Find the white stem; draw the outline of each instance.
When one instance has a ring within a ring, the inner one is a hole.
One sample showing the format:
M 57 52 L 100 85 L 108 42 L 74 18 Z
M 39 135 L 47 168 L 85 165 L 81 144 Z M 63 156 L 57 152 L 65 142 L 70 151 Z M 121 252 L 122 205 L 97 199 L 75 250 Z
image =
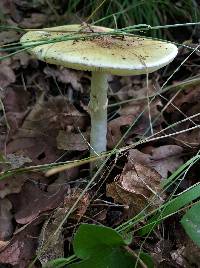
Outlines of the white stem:
M 92 72 L 91 86 L 90 101 L 89 106 L 91 118 L 91 136 L 90 134 L 91 155 L 95 155 L 104 151 L 106 151 L 106 147 L 107 141 L 106 137 L 107 133 L 107 103 L 108 105 L 107 93 L 108 87 L 107 74 L 100 72 Z

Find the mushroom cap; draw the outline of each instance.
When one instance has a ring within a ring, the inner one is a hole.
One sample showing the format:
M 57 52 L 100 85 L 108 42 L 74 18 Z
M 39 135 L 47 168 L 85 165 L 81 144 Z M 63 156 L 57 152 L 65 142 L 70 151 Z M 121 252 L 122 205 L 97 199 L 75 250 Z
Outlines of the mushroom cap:
M 79 70 L 96 71 L 108 73 L 116 75 L 133 75 L 151 73 L 161 68 L 171 62 L 177 54 L 178 50 L 174 44 L 169 43 L 136 36 L 117 36 L 114 32 L 112 33 L 113 29 L 103 27 L 95 26 L 71 25 L 65 25 L 67 26 L 62 26 L 27 32 L 20 40 L 24 47 L 32 45 L 35 45 L 27 50 L 39 59 L 45 62 Z M 38 45 L 40 41 L 44 41 L 46 44 Z

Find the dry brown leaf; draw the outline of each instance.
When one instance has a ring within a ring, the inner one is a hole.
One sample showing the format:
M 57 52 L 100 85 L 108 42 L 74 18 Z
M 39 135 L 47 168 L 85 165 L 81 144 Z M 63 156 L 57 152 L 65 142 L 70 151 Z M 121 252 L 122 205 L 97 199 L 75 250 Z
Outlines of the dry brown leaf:
M 183 148 L 179 146 L 175 145 L 165 145 L 155 148 L 153 147 L 149 153 L 151 154 L 150 158 L 152 162 L 152 166 L 162 177 L 163 178 L 167 178 L 169 174 L 169 172 L 173 172 L 177 169 L 183 164 L 183 160 L 181 157 L 183 150 Z
M 75 133 L 69 132 L 67 133 L 63 131 L 59 131 L 59 133 L 56 139 L 57 141 L 57 148 L 63 150 L 68 150 L 75 151 L 75 150 L 79 151 L 83 151 L 88 149 L 88 145 L 87 143 L 89 136 L 89 134 L 87 133 Z
M 9 125 L 10 127 L 10 135 L 11 135 L 16 132 L 21 125 L 28 110 L 27 108 L 30 100 L 30 94 L 26 91 L 20 88 L 21 89 L 16 89 L 8 88 L 5 93 L 5 95 L 3 101 L 6 113 L 6 117 Z
M 23 18 L 23 19 L 19 24 L 20 27 L 25 28 L 37 28 L 41 27 L 47 23 L 48 22 L 48 18 L 47 14 L 37 13 L 32 13 L 31 12 L 30 17 Z
M 18 40 L 19 38 L 19 34 L 17 32 L 13 31 L 4 31 L 0 33 L 0 45 L 1 45 L 14 42 Z
M 59 226 L 65 217 L 70 208 L 71 208 L 79 197 L 82 191 L 81 189 L 69 189 L 68 194 L 65 196 L 63 204 L 54 210 L 50 217 L 44 222 L 41 233 L 39 239 L 39 245 L 37 249 L 39 255 L 39 259 L 43 266 L 49 261 L 53 259 L 64 257 L 64 238 L 62 233 L 63 229 L 62 227 L 58 229 Z M 69 217 L 79 221 L 85 213 L 89 204 L 89 194 L 85 193 L 78 203 L 75 209 Z M 45 247 L 46 242 L 48 246 Z M 39 253 L 42 251 L 42 254 Z
M 28 157 L 22 156 L 24 155 L 8 154 L 6 157 L 6 158 L 10 165 L 12 169 L 21 167 L 26 163 L 30 163 L 32 162 L 30 158 Z
M 131 98 L 135 99 L 140 98 L 146 98 L 147 94 L 150 95 L 152 95 L 157 92 L 156 91 L 155 87 L 152 80 L 149 79 L 148 82 L 148 89 L 146 79 L 141 79 L 141 77 L 125 76 L 127 77 L 122 77 L 120 80 L 121 86 L 120 90 L 115 93 L 114 96 L 118 99 L 116 100 L 122 101 L 127 100 Z M 135 103 L 133 102 L 132 102 L 133 104 Z
M 21 188 L 24 183 L 24 182 L 27 178 L 27 176 L 23 174 L 16 176 L 12 176 L 7 178 L 0 181 L 0 198 L 3 198 L 8 195 L 14 193 L 19 193 L 21 190 Z
M 122 136 L 121 127 L 129 125 L 133 122 L 133 116 L 131 115 L 127 115 L 125 116 L 121 116 L 115 119 L 111 120 L 108 124 L 107 142 L 107 146 L 110 148 L 113 148 L 118 143 Z M 123 146 L 124 142 L 122 141 L 123 142 L 119 145 Z
M 128 212 L 129 216 L 133 216 L 142 210 L 145 206 L 150 205 L 149 208 L 157 206 L 163 202 L 163 195 L 160 195 L 161 190 L 160 185 L 161 176 L 153 169 L 136 162 L 135 161 L 134 167 L 130 169 L 130 167 L 125 165 L 125 166 L 121 175 L 116 177 L 114 182 L 107 185 L 107 196 L 111 196 L 115 201 L 129 206 L 129 210 Z
M 74 71 L 74 70 L 64 68 L 56 69 L 48 66 L 44 68 L 44 73 L 48 75 L 58 79 L 58 81 L 59 81 L 66 84 L 70 84 L 72 87 L 74 89 L 82 92 L 83 90 L 82 83 L 81 85 L 80 80 L 83 74 L 79 72 Z
M 90 198 L 89 193 L 85 193 L 81 199 L 79 201 L 75 209 L 71 215 L 70 217 L 78 221 L 81 219 L 86 212 L 87 209 L 90 203 Z M 65 210 L 67 207 L 68 209 L 71 208 L 79 197 L 83 190 L 79 188 L 75 188 L 70 190 L 68 194 L 69 195 L 65 195 L 64 202 L 64 206 Z
M 182 133 L 176 135 L 176 143 L 186 148 L 187 149 L 194 149 L 199 147 L 200 143 L 200 130 L 198 129 L 194 129 L 188 132 Z
M 169 174 L 169 172 L 173 172 L 183 164 L 183 160 L 181 157 L 182 151 L 183 153 L 183 148 L 179 146 L 175 145 L 163 145 L 165 146 L 155 147 L 147 147 L 143 149 L 143 152 L 139 152 L 141 151 L 135 149 L 129 150 L 128 161 L 129 168 L 134 167 L 134 165 L 135 161 L 155 169 L 162 177 L 163 178 L 167 178 Z
M 0 240 L 7 240 L 12 234 L 13 230 L 13 226 L 12 219 L 13 217 L 11 212 L 12 206 L 11 202 L 8 199 L 4 198 L 6 199 L 0 200 Z
M 13 205 L 14 215 L 16 222 L 22 224 L 26 224 L 31 222 L 35 219 L 42 213 L 51 210 L 55 208 L 63 201 L 67 188 L 67 186 L 62 186 L 57 192 L 51 193 L 45 192 L 39 189 L 39 188 L 36 184 L 30 183 L 25 183 L 20 193 L 21 194 L 13 194 L 13 195 L 9 197 Z
M 37 222 L 27 226 L 27 227 L 23 228 L 15 234 L 9 243 L 1 249 L 0 256 L 0 262 L 3 264 L 9 264 L 15 267 L 26 268 L 27 268 L 33 258 L 36 248 L 37 242 L 37 238 L 39 233 L 38 220 Z
M 19 153 L 19 152 L 28 157 L 32 160 L 33 164 L 39 164 L 53 162 L 59 157 L 61 153 L 56 147 L 56 138 L 60 129 L 68 131 L 72 131 L 77 128 L 83 129 L 85 127 L 87 120 L 87 116 L 81 113 L 71 104 L 63 97 L 52 97 L 45 103 L 43 94 L 25 119 L 22 126 L 13 138 L 13 140 L 8 143 L 7 148 L 7 153 Z
M 191 108 L 191 104 L 199 103 L 200 99 L 200 86 L 198 85 L 190 87 L 189 88 L 184 90 L 180 92 L 179 93 L 173 100 L 173 102 L 174 106 L 171 106 L 173 105 L 170 105 L 168 106 L 166 111 L 170 113 L 177 112 L 178 114 L 178 112 L 175 107 L 174 107 L 175 106 L 182 110 L 184 112 Z
M 0 87 L 3 89 L 12 83 L 14 83 L 16 79 L 15 73 L 14 72 L 11 67 L 4 62 L 2 63 L 0 63 Z
M 108 133 L 107 137 L 108 141 L 108 147 L 111 148 L 115 146 L 121 138 L 123 134 L 122 130 L 121 128 L 125 126 L 129 127 L 129 126 L 133 124 L 138 117 L 145 109 L 148 105 L 147 100 L 142 100 L 144 101 L 138 101 L 133 103 L 129 103 L 123 106 L 118 112 L 120 116 L 118 118 L 111 120 L 108 124 Z M 149 116 L 149 112 L 147 108 L 145 112 L 140 117 L 140 118 L 136 123 L 130 130 L 128 134 L 125 138 L 123 142 L 127 144 L 131 144 L 132 142 L 132 138 L 130 138 L 132 134 L 143 135 L 146 131 L 146 130 L 150 128 L 150 124 L 160 113 L 158 109 L 159 106 L 161 106 L 161 102 L 158 100 L 151 103 L 150 106 L 151 121 L 150 123 Z M 164 119 L 161 115 L 157 121 L 155 126 L 154 124 L 154 128 L 160 128 L 160 125 Z M 145 134 L 148 135 L 148 133 Z

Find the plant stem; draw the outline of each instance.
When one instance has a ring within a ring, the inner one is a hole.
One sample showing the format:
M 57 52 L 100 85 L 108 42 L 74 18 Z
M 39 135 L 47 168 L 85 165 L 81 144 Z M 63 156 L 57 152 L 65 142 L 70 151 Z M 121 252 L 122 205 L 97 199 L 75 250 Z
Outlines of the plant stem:
M 108 102 L 107 95 L 108 84 L 107 79 L 107 74 L 106 74 L 102 72 L 98 72 L 94 71 L 93 73 L 92 71 L 91 87 L 90 100 L 89 107 L 91 118 L 91 128 L 90 143 L 91 147 L 90 154 L 93 155 L 106 151 L 106 147 L 107 141 L 106 137 L 107 133 L 107 106 Z

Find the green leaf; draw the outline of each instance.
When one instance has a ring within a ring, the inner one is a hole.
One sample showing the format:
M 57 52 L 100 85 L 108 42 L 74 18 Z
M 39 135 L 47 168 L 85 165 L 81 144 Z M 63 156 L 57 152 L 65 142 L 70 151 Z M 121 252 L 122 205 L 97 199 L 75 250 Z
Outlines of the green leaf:
M 136 257 L 132 255 L 126 247 L 131 241 L 130 239 L 130 235 L 125 239 L 117 232 L 111 228 L 103 226 L 99 226 L 90 224 L 81 224 L 75 235 L 73 243 L 74 251 L 77 257 L 83 260 L 69 265 L 68 268 L 107 268 L 131 268 L 135 267 L 136 261 Z M 140 257 L 143 262 L 148 265 L 149 268 L 153 268 L 153 263 L 151 258 L 147 253 L 140 252 Z M 140 265 L 140 261 L 137 262 L 137 267 L 141 267 Z
M 145 235 L 152 231 L 162 220 L 164 218 L 168 217 L 172 214 L 176 213 L 178 210 L 187 205 L 194 200 L 200 197 L 200 183 L 197 183 L 189 188 L 185 191 L 180 194 L 175 198 L 169 201 L 165 204 L 162 206 L 162 210 L 151 218 L 146 225 L 139 230 L 139 234 L 141 235 Z
M 114 248 L 108 246 L 106 247 L 101 246 L 101 247 L 96 248 L 96 252 L 95 250 L 90 258 L 80 262 L 69 265 L 69 268 L 123 268 L 134 268 L 135 264 L 135 259 L 128 253 L 122 248 L 118 247 L 114 247 Z
M 60 258 L 50 261 L 48 263 L 47 262 L 45 266 L 42 267 L 45 268 L 59 268 L 64 267 L 67 263 L 66 258 Z
M 123 245 L 127 245 L 127 243 L 120 234 L 111 228 L 103 226 L 101 226 L 90 224 L 82 224 L 77 231 L 74 238 L 73 245 L 74 251 L 77 257 L 84 259 L 89 257 L 96 253 L 97 249 L 104 247 L 102 248 L 118 247 Z
M 144 252 L 140 252 L 139 256 L 141 260 L 145 263 L 148 268 L 154 268 L 154 263 L 151 256 L 148 254 Z
M 188 235 L 193 241 L 196 245 L 200 247 L 200 203 L 196 203 L 198 204 L 193 205 L 185 214 L 182 218 L 181 223 L 183 227 Z

